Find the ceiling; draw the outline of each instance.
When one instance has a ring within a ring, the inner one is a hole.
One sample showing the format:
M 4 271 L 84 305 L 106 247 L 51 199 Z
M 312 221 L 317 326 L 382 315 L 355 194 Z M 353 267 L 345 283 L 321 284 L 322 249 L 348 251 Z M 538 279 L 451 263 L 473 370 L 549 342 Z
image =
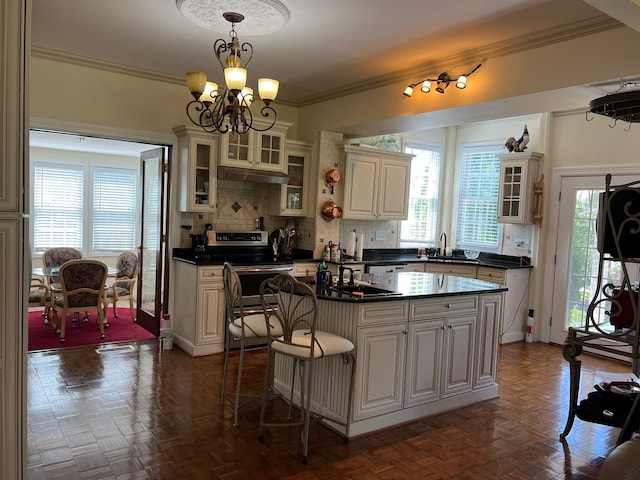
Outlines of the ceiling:
M 255 51 L 249 70 L 249 83 L 256 83 L 259 76 L 277 78 L 280 82 L 280 100 L 300 105 L 363 85 L 397 72 L 423 71 L 424 75 L 437 75 L 441 65 L 470 51 L 517 37 L 591 19 L 606 14 L 635 28 L 640 26 L 640 8 L 628 0 L 457 0 L 449 3 L 438 0 L 283 0 L 288 18 L 279 31 L 253 36 L 251 11 L 258 7 L 275 5 L 276 0 L 209 0 L 221 11 L 239 11 L 248 19 L 236 26 L 239 40 L 253 43 Z M 35 48 L 57 51 L 143 69 L 180 79 L 186 71 L 204 70 L 212 80 L 222 81 L 219 65 L 213 53 L 213 42 L 218 38 L 228 39 L 230 25 L 223 23 L 222 32 L 211 31 L 195 24 L 183 16 L 175 0 L 32 0 L 32 44 Z M 598 84 L 595 91 L 583 86 L 561 93 L 565 108 L 585 107 L 587 100 L 609 92 Z M 500 104 L 500 114 L 509 117 L 509 109 Z M 541 100 L 531 98 L 536 105 L 535 113 L 540 112 Z M 470 68 L 479 61 L 475 59 L 469 62 Z M 420 80 L 407 75 L 408 80 Z

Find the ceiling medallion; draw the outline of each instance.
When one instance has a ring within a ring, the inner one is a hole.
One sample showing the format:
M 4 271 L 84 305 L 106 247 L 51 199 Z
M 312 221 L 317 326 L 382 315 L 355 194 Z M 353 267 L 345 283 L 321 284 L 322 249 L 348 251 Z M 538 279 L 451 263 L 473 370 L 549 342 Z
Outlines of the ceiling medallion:
M 279 31 L 289 22 L 289 11 L 283 4 L 276 0 L 236 0 L 232 2 L 220 0 L 175 0 L 178 8 L 185 17 L 198 26 L 220 33 L 228 33 L 229 23 L 223 18 L 223 14 L 228 11 L 241 12 L 245 18 L 243 22 L 243 35 L 263 35 Z

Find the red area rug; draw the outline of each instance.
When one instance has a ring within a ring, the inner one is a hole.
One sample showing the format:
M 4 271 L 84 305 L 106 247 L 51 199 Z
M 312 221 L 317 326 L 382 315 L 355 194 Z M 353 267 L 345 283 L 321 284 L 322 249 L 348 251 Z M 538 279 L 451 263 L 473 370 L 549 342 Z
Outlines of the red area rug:
M 107 343 L 150 339 L 155 338 L 152 334 L 131 320 L 131 315 L 128 308 L 118 308 L 118 318 L 113 318 L 113 310 L 110 306 L 107 313 L 109 327 L 105 329 L 105 338 L 101 340 L 99 331 L 96 322 L 96 315 L 94 311 L 90 313 L 88 322 L 77 321 L 71 322 L 72 314 L 68 315 L 66 327 L 66 341 L 61 343 L 58 336 L 49 325 L 45 325 L 41 310 L 29 312 L 28 339 L 28 352 L 32 351 Z

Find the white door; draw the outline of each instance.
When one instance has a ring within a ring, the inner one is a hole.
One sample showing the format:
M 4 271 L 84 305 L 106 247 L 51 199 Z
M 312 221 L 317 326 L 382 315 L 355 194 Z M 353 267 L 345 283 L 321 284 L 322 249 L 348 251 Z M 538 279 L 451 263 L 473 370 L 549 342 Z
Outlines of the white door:
M 605 175 L 563 177 L 561 181 L 555 266 L 550 339 L 551 343 L 564 344 L 569 326 L 578 327 L 585 325 L 587 308 L 597 289 L 599 254 L 597 247 L 596 221 L 598 210 L 598 194 L 605 189 Z M 610 268 L 605 264 L 603 279 L 611 280 L 615 283 L 620 278 L 620 268 Z M 612 186 L 633 181 L 638 177 L 612 177 Z M 638 278 L 638 265 L 629 267 L 629 275 Z M 602 315 L 603 322 L 608 320 Z

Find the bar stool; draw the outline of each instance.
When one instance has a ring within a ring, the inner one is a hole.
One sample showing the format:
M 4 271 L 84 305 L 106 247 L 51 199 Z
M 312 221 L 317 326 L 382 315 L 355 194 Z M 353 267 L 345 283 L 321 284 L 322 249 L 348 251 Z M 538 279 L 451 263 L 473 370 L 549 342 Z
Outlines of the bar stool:
M 224 405 L 225 396 L 234 396 L 234 411 L 233 426 L 238 426 L 238 412 L 240 407 L 260 398 L 263 395 L 245 393 L 241 392 L 242 373 L 246 338 L 267 337 L 267 325 L 264 313 L 245 315 L 242 300 L 242 290 L 238 274 L 229 262 L 225 262 L 223 266 L 223 280 L 225 296 L 226 340 L 221 399 L 221 405 Z M 230 351 L 230 342 L 232 337 L 240 340 L 240 347 L 236 386 L 235 390 L 227 390 L 226 386 Z M 275 334 L 282 334 L 282 330 L 278 323 L 273 323 L 272 328 Z M 241 405 L 240 397 L 251 399 Z
M 261 285 L 260 292 L 263 307 L 269 305 L 277 305 L 277 308 L 267 312 L 268 325 L 281 324 L 283 333 L 269 327 L 269 336 L 267 365 L 260 419 L 258 441 L 264 442 L 264 427 L 284 427 L 303 426 L 301 438 L 303 445 L 302 463 L 307 463 L 309 426 L 312 415 L 311 406 L 314 364 L 317 360 L 336 355 L 342 355 L 343 363 L 351 365 L 347 412 L 345 422 L 313 412 L 313 420 L 320 420 L 326 418 L 345 427 L 344 442 L 348 443 L 349 437 L 355 370 L 355 346 L 350 340 L 331 333 L 316 330 L 317 307 L 318 303 L 315 293 L 310 286 L 298 281 L 290 275 L 280 274 L 272 279 L 265 280 Z M 266 405 L 268 400 L 267 392 L 273 388 L 275 353 L 292 358 L 293 366 L 289 404 L 289 416 L 286 422 L 265 422 Z M 292 422 L 291 409 L 294 397 L 294 388 L 296 381 L 296 370 L 300 367 L 300 421 Z M 275 322 L 276 317 L 280 322 Z

